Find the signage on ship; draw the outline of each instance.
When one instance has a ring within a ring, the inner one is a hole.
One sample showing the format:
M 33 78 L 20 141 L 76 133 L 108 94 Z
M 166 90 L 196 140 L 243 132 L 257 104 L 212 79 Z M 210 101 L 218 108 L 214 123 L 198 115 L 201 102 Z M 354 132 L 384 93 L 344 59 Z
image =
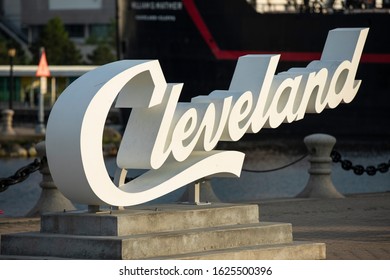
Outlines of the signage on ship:
M 183 10 L 183 3 L 180 1 L 132 1 L 131 4 L 131 9 L 138 12 L 135 15 L 135 20 L 140 21 L 153 21 L 172 22 L 176 21 L 176 17 L 175 12 Z

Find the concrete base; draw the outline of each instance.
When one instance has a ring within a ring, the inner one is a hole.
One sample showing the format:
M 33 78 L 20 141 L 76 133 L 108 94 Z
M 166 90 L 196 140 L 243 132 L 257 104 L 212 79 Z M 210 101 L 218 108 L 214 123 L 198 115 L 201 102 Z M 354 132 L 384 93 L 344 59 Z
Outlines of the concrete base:
M 285 223 L 277 223 L 259 222 L 259 211 L 257 205 L 210 204 L 212 205 L 170 205 L 135 207 L 130 209 L 95 213 L 81 213 L 73 212 L 49 214 L 43 215 L 41 221 L 41 232 L 1 235 L 1 250 L 2 258 L 17 259 L 37 259 L 61 258 L 72 259 L 325 259 L 325 244 L 319 243 L 313 243 L 293 242 L 291 224 Z
M 43 213 L 51 212 L 53 211 L 74 210 L 76 209 L 72 203 L 66 198 L 64 196 L 57 188 L 42 188 L 42 191 L 38 201 L 35 205 L 26 215 L 26 217 L 39 217 Z

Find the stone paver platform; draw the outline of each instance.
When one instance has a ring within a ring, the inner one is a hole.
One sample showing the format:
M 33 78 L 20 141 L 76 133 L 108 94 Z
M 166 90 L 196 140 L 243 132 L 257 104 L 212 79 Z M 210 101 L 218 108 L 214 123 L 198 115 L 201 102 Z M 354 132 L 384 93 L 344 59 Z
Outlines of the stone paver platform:
M 283 222 L 292 223 L 294 239 L 298 241 L 321 242 L 326 243 L 327 259 L 342 260 L 354 260 L 358 259 L 369 260 L 390 260 L 390 193 L 378 193 L 374 194 L 363 194 L 355 195 L 342 199 L 287 199 L 269 200 L 257 202 L 260 206 L 260 221 L 275 222 Z M 0 234 L 33 231 L 40 231 L 40 218 L 8 218 L 0 216 Z

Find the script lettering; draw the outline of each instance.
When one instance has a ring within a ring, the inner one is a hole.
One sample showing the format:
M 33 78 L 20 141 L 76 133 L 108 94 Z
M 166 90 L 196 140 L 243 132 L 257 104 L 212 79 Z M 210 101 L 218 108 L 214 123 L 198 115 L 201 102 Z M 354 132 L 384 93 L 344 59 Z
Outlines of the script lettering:
M 76 202 L 96 205 L 105 204 L 120 206 L 128 206 L 143 203 L 161 196 L 192 182 L 208 176 L 239 176 L 245 155 L 236 151 L 213 151 L 219 141 L 237 141 L 246 133 L 257 133 L 263 128 L 276 128 L 284 122 L 290 123 L 302 119 L 306 113 L 319 113 L 328 108 L 334 108 L 343 102 L 351 102 L 356 95 L 361 83 L 355 77 L 368 30 L 364 28 L 333 29 L 329 34 L 320 60 L 311 62 L 307 67 L 290 69 L 275 76 L 279 55 L 250 55 L 239 58 L 231 83 L 228 90 L 216 90 L 206 96 L 196 96 L 188 103 L 178 102 L 183 84 L 167 84 L 158 61 L 120 61 L 103 66 L 80 77 L 62 93 L 52 110 L 47 127 L 46 143 L 48 160 L 52 175 L 59 189 L 70 199 Z M 117 156 L 118 173 L 113 183 L 106 170 L 102 150 L 102 136 L 106 117 L 115 98 L 117 108 L 133 107 Z M 149 169 L 146 173 L 129 182 L 123 182 L 127 169 Z

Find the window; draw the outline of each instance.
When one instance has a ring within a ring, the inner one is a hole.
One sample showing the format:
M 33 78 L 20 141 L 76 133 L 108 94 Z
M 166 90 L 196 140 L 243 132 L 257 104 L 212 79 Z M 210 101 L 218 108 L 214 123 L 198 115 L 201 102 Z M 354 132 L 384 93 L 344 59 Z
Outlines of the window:
M 110 30 L 110 25 L 108 24 L 92 24 L 94 25 L 90 25 L 90 36 L 97 39 L 106 38 L 109 36 Z
M 84 38 L 84 25 L 78 24 L 72 24 L 70 25 L 65 25 L 65 28 L 69 34 L 69 37 L 72 38 Z

